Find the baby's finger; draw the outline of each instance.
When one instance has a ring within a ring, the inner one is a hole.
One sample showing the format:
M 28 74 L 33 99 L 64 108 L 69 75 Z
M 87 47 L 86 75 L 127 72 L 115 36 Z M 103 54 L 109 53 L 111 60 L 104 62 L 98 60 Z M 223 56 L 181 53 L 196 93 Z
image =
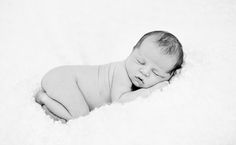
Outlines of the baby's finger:
M 169 82 L 168 81 L 165 81 L 161 82 L 151 87 L 150 90 L 152 92 L 158 89 L 161 89 L 169 84 Z
M 67 122 L 67 120 L 61 119 L 60 120 L 62 124 L 68 123 Z
M 169 83 L 168 81 L 164 81 L 162 82 L 161 82 L 157 84 L 157 87 L 162 88 L 170 84 Z

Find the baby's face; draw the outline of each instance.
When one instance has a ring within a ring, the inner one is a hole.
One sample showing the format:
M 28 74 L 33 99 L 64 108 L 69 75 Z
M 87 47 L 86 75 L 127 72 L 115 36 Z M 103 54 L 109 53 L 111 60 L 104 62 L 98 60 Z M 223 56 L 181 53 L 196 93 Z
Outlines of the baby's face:
M 140 47 L 135 49 L 126 60 L 126 69 L 129 77 L 131 81 L 135 86 L 143 88 L 148 88 L 158 83 L 169 80 L 171 76 L 168 72 L 173 69 L 174 66 L 177 61 L 177 57 L 163 54 L 160 49 L 158 45 L 153 42 L 154 41 L 152 37 L 147 37 L 142 43 Z

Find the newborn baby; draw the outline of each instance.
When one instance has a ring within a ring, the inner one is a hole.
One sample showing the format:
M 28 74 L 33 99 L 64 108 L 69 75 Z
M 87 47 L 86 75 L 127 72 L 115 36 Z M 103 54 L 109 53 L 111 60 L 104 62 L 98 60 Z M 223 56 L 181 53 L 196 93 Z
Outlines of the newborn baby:
M 183 54 L 182 45 L 174 35 L 164 31 L 155 31 L 145 34 L 134 47 L 132 53 L 123 61 L 102 65 L 98 65 L 94 66 L 90 65 L 63 66 L 55 68 L 48 72 L 42 79 L 41 85 L 42 89 L 36 94 L 35 99 L 37 103 L 41 104 L 44 109 L 53 119 L 65 122 L 71 119 L 86 115 L 92 110 L 105 104 L 109 104 L 115 102 L 120 102 L 122 103 L 131 101 L 140 96 L 146 97 L 154 90 L 168 84 L 169 80 L 176 74 L 176 70 L 181 68 L 183 61 Z

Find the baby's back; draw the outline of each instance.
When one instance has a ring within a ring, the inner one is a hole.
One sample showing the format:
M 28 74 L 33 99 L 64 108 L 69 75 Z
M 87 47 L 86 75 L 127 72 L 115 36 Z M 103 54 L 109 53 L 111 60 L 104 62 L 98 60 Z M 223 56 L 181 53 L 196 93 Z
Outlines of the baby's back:
M 111 87 L 113 78 L 113 74 L 117 65 L 117 63 L 112 63 L 103 65 L 95 66 L 89 66 L 91 65 L 83 66 L 77 66 L 76 69 L 76 79 L 78 86 L 84 97 L 90 109 L 91 110 L 92 110 L 97 107 L 99 107 L 105 104 L 107 104 L 111 102 Z

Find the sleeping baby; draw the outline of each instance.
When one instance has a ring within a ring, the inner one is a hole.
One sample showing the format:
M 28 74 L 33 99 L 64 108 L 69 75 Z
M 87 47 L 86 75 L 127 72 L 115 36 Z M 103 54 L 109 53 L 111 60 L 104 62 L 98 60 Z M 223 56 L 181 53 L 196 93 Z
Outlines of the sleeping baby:
M 41 85 L 42 89 L 35 95 L 35 101 L 41 105 L 47 114 L 51 116 L 55 120 L 63 121 L 64 123 L 71 119 L 86 115 L 95 108 L 97 108 L 103 105 L 118 102 L 122 103 L 131 101 L 141 96 L 146 97 L 153 91 L 166 85 L 181 67 L 183 63 L 183 54 L 182 45 L 176 37 L 170 33 L 163 31 L 152 31 L 143 36 L 134 47 L 128 58 L 123 61 L 110 63 L 103 65 L 74 65 L 62 66 L 55 68 L 50 71 L 42 78 Z

